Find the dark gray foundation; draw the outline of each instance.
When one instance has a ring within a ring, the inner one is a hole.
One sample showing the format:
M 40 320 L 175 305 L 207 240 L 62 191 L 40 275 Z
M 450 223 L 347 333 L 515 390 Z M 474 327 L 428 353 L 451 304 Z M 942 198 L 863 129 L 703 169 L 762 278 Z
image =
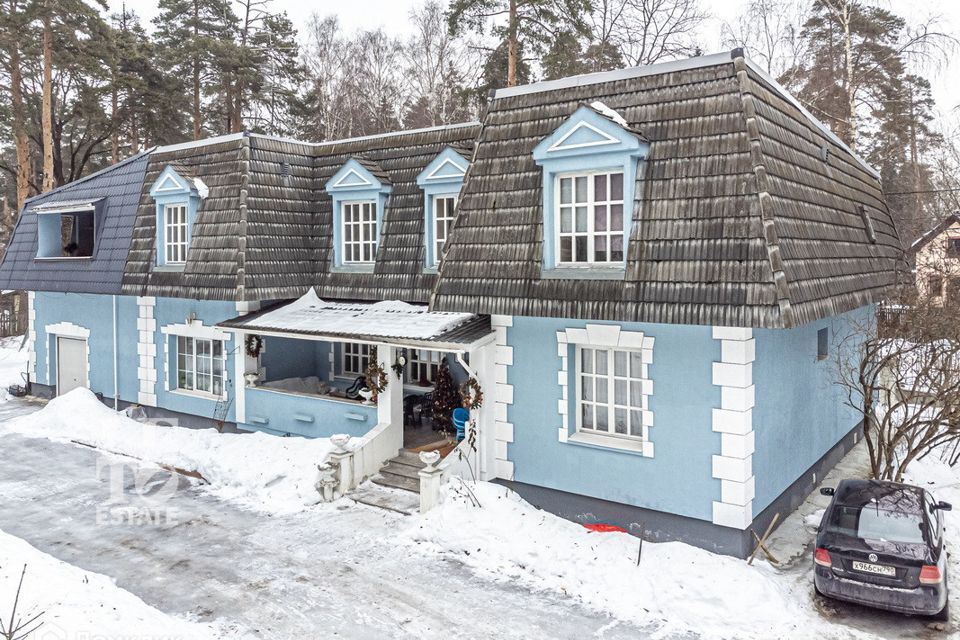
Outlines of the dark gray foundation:
M 608 523 L 623 527 L 634 535 L 643 534 L 644 539 L 658 542 L 681 541 L 717 553 L 744 558 L 751 554 L 756 544 L 750 529 L 762 535 L 776 513 L 780 513 L 780 522 L 801 504 L 827 472 L 837 464 L 859 439 L 861 432 L 859 425 L 849 432 L 822 457 L 796 480 L 754 519 L 750 527 L 744 531 L 716 525 L 706 521 L 599 499 L 514 481 L 496 480 L 501 484 L 515 491 L 534 506 L 581 524 Z

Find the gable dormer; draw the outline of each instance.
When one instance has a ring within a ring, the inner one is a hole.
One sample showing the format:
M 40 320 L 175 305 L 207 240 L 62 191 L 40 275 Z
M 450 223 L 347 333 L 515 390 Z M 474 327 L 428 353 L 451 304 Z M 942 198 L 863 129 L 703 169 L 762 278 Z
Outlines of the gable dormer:
M 172 164 L 166 166 L 151 186 L 149 193 L 155 202 L 156 212 L 156 267 L 174 270 L 182 269 L 186 262 L 192 235 L 192 230 L 201 202 L 208 194 L 208 188 L 200 178 L 193 176 L 187 167 Z
M 650 145 L 638 130 L 632 129 L 621 115 L 602 103 L 596 102 L 590 105 L 582 105 L 556 129 L 533 149 L 533 158 L 543 171 L 543 182 L 544 276 L 571 277 L 623 277 L 627 247 L 633 215 L 635 184 Z
M 325 184 L 325 190 L 332 196 L 333 214 L 333 266 L 338 269 L 364 271 L 372 271 L 375 262 L 387 199 L 392 190 L 392 184 L 387 173 L 375 162 L 365 158 L 353 157 L 346 161 L 341 167 Z
M 441 151 L 424 169 L 417 177 L 416 183 L 424 192 L 424 236 L 425 256 L 424 267 L 428 270 L 435 270 L 439 263 L 443 247 L 448 238 L 455 219 L 459 195 L 469 165 L 468 161 L 460 151 L 448 146 Z

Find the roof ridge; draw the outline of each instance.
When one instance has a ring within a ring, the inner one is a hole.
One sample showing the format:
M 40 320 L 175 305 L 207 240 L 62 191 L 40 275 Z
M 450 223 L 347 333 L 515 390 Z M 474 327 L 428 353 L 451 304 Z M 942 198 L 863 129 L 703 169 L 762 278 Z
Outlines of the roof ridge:
M 744 118 L 746 136 L 749 141 L 751 166 L 757 185 L 757 199 L 763 232 L 762 238 L 766 249 L 782 325 L 786 327 L 792 326 L 793 317 L 787 279 L 779 244 L 779 238 L 775 225 L 774 209 L 769 187 L 760 133 L 756 122 L 757 116 L 755 98 L 746 88 L 746 77 L 748 73 L 748 66 L 741 48 L 732 52 L 738 56 L 733 59 L 734 76 L 736 80 Z
M 410 129 L 384 132 L 380 133 L 316 142 L 304 141 L 286 137 L 255 133 L 249 133 L 248 137 L 259 139 L 297 144 L 316 148 L 338 144 L 393 137 L 470 127 L 479 127 L 482 123 L 478 121 L 469 121 L 465 122 Z

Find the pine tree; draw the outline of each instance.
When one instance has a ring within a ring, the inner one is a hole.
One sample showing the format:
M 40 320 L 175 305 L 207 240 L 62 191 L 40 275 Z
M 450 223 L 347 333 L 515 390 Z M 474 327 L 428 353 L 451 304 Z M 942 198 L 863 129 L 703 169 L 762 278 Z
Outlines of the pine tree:
M 459 391 L 453 380 L 446 357 L 443 357 L 439 366 L 433 393 L 433 425 L 435 430 L 452 431 L 452 412 L 462 404 Z
M 585 18 L 590 6 L 586 0 L 453 0 L 449 6 L 448 23 L 451 34 L 455 35 L 465 30 L 473 30 L 479 33 L 485 33 L 489 27 L 492 34 L 504 42 L 506 57 L 506 74 L 503 79 L 508 87 L 517 85 L 521 81 L 520 68 L 523 61 L 522 50 L 542 55 L 552 41 L 561 33 L 570 32 L 585 36 L 589 31 Z
M 193 140 L 204 137 L 204 127 L 215 134 L 227 130 L 226 89 L 229 85 L 229 79 L 225 77 L 233 63 L 229 60 L 233 52 L 233 39 L 237 26 L 237 20 L 228 0 L 159 0 L 158 5 L 160 12 L 153 22 L 156 27 L 155 38 L 163 49 L 163 59 L 170 72 L 182 80 L 183 86 L 178 95 L 190 95 L 190 116 Z M 204 99 L 213 96 L 212 103 L 205 104 Z M 208 120 L 204 114 L 212 112 Z

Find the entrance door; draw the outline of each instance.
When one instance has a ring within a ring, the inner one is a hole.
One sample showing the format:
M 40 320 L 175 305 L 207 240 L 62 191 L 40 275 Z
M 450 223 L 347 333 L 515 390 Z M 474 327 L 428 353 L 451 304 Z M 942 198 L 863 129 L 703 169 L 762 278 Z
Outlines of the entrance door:
M 58 372 L 57 383 L 57 395 L 62 395 L 78 387 L 87 387 L 86 340 L 73 338 L 57 337 L 57 368 Z

